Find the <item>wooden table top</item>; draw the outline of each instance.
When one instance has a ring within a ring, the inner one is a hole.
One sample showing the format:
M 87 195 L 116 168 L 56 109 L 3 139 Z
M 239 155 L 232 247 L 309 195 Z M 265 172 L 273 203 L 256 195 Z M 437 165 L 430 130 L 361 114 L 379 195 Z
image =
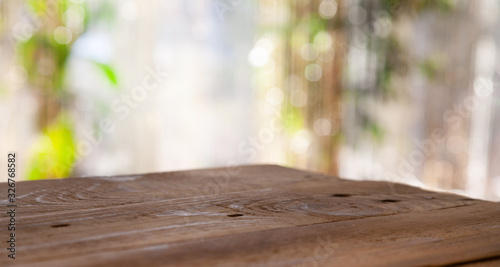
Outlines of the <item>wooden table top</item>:
M 461 266 L 500 266 L 500 204 L 466 198 L 462 196 L 425 191 L 409 186 L 384 182 L 350 181 L 313 173 L 276 166 L 260 165 L 127 176 L 64 179 L 20 182 L 16 186 L 17 193 L 16 236 L 17 248 L 15 261 L 8 257 L 4 246 L 0 266 L 203 266 L 435 266 L 455 264 Z M 9 219 L 4 213 L 0 223 L 3 243 L 8 239 L 7 227 Z M 7 183 L 1 183 L 1 192 L 7 192 Z M 4 208 L 8 201 L 2 199 Z

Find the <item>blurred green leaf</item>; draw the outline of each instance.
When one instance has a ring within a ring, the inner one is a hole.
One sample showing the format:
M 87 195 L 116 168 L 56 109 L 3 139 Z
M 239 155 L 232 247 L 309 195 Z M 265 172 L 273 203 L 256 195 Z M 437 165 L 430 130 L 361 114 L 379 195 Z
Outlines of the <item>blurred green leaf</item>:
M 285 130 L 288 134 L 293 134 L 300 130 L 304 127 L 304 118 L 302 114 L 299 109 L 290 105 L 289 109 L 285 111 L 284 109 L 282 113 L 283 123 Z
M 29 164 L 28 165 L 27 178 L 30 180 L 34 180 L 50 178 L 61 178 L 69 176 L 71 172 L 76 159 L 75 145 L 73 129 L 73 124 L 67 114 L 62 112 L 56 120 L 43 131 L 33 147 L 32 156 Z
M 324 19 L 322 19 L 319 15 L 315 14 L 312 14 L 309 18 L 309 24 L 308 24 L 310 36 L 311 40 L 318 33 L 326 30 L 326 25 L 328 21 Z
M 47 5 L 46 1 L 40 0 L 31 0 L 27 2 L 33 9 L 33 11 L 34 13 L 39 15 L 47 11 Z
M 118 79 L 116 73 L 116 72 L 112 66 L 108 64 L 102 63 L 96 61 L 92 61 L 99 69 L 104 75 L 110 83 L 112 86 L 117 87 L 118 85 Z
M 427 59 L 419 64 L 419 68 L 422 73 L 430 80 L 434 79 L 436 76 L 440 68 L 439 69 L 439 65 L 437 61 L 433 59 Z
M 433 0 L 421 0 L 419 4 L 420 4 L 420 9 L 437 10 L 442 13 L 448 13 L 454 10 L 455 6 L 455 5 L 457 1 L 449 0 L 441 0 L 437 1 Z
M 378 125 L 372 122 L 368 124 L 367 129 L 370 134 L 374 140 L 375 142 L 379 143 L 383 141 L 385 134 L 384 130 Z

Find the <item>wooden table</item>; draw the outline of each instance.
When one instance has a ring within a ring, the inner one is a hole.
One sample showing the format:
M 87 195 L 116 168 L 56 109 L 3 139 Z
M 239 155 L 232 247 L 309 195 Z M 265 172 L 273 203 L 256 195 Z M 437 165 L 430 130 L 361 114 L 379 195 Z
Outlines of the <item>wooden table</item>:
M 344 180 L 328 176 L 276 166 L 261 165 L 240 167 L 112 177 L 76 178 L 23 182 L 17 183 L 16 247 L 16 260 L 7 257 L 6 246 L 8 217 L 4 214 L 1 219 L 1 239 L 4 245 L 0 265 L 45 266 L 280 266 L 430 266 L 456 264 L 462 266 L 500 266 L 500 204 L 466 198 L 462 196 L 424 191 L 413 187 L 385 182 L 360 182 Z M 7 184 L 1 183 L 1 192 L 7 192 Z

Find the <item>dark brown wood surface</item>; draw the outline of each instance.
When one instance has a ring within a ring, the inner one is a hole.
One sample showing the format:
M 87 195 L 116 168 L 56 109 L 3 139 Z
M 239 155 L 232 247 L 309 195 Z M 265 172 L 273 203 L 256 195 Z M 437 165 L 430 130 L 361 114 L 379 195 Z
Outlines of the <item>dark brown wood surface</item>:
M 74 178 L 17 183 L 16 260 L 8 259 L 6 248 L 0 260 L 0 266 L 278 266 L 436 266 L 447 265 L 470 266 L 500 266 L 500 204 L 471 199 L 456 195 L 431 192 L 404 185 L 384 182 L 352 181 L 276 166 L 261 165 L 115 177 Z M 7 239 L 8 216 L 4 213 L 0 221 L 1 231 L 0 240 Z M 7 185 L 2 182 L 0 192 L 7 192 Z M 5 207 L 7 200 L 3 199 L 1 204 Z

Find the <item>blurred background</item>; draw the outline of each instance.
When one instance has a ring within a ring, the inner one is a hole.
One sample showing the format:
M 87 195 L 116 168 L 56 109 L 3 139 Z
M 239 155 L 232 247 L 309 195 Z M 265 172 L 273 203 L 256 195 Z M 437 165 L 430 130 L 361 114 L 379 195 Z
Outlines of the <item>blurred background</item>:
M 499 75 L 500 2 L 493 0 L 468 1 L 464 0 L 192 0 L 147 1 L 128 0 L 0 0 L 0 145 L 2 152 L 17 151 L 20 164 L 18 176 L 28 180 L 82 176 L 114 175 L 229 166 L 236 164 L 270 163 L 310 170 L 358 180 L 382 180 L 405 183 L 431 189 L 449 191 L 490 200 L 500 200 L 500 166 L 493 163 L 500 159 Z

